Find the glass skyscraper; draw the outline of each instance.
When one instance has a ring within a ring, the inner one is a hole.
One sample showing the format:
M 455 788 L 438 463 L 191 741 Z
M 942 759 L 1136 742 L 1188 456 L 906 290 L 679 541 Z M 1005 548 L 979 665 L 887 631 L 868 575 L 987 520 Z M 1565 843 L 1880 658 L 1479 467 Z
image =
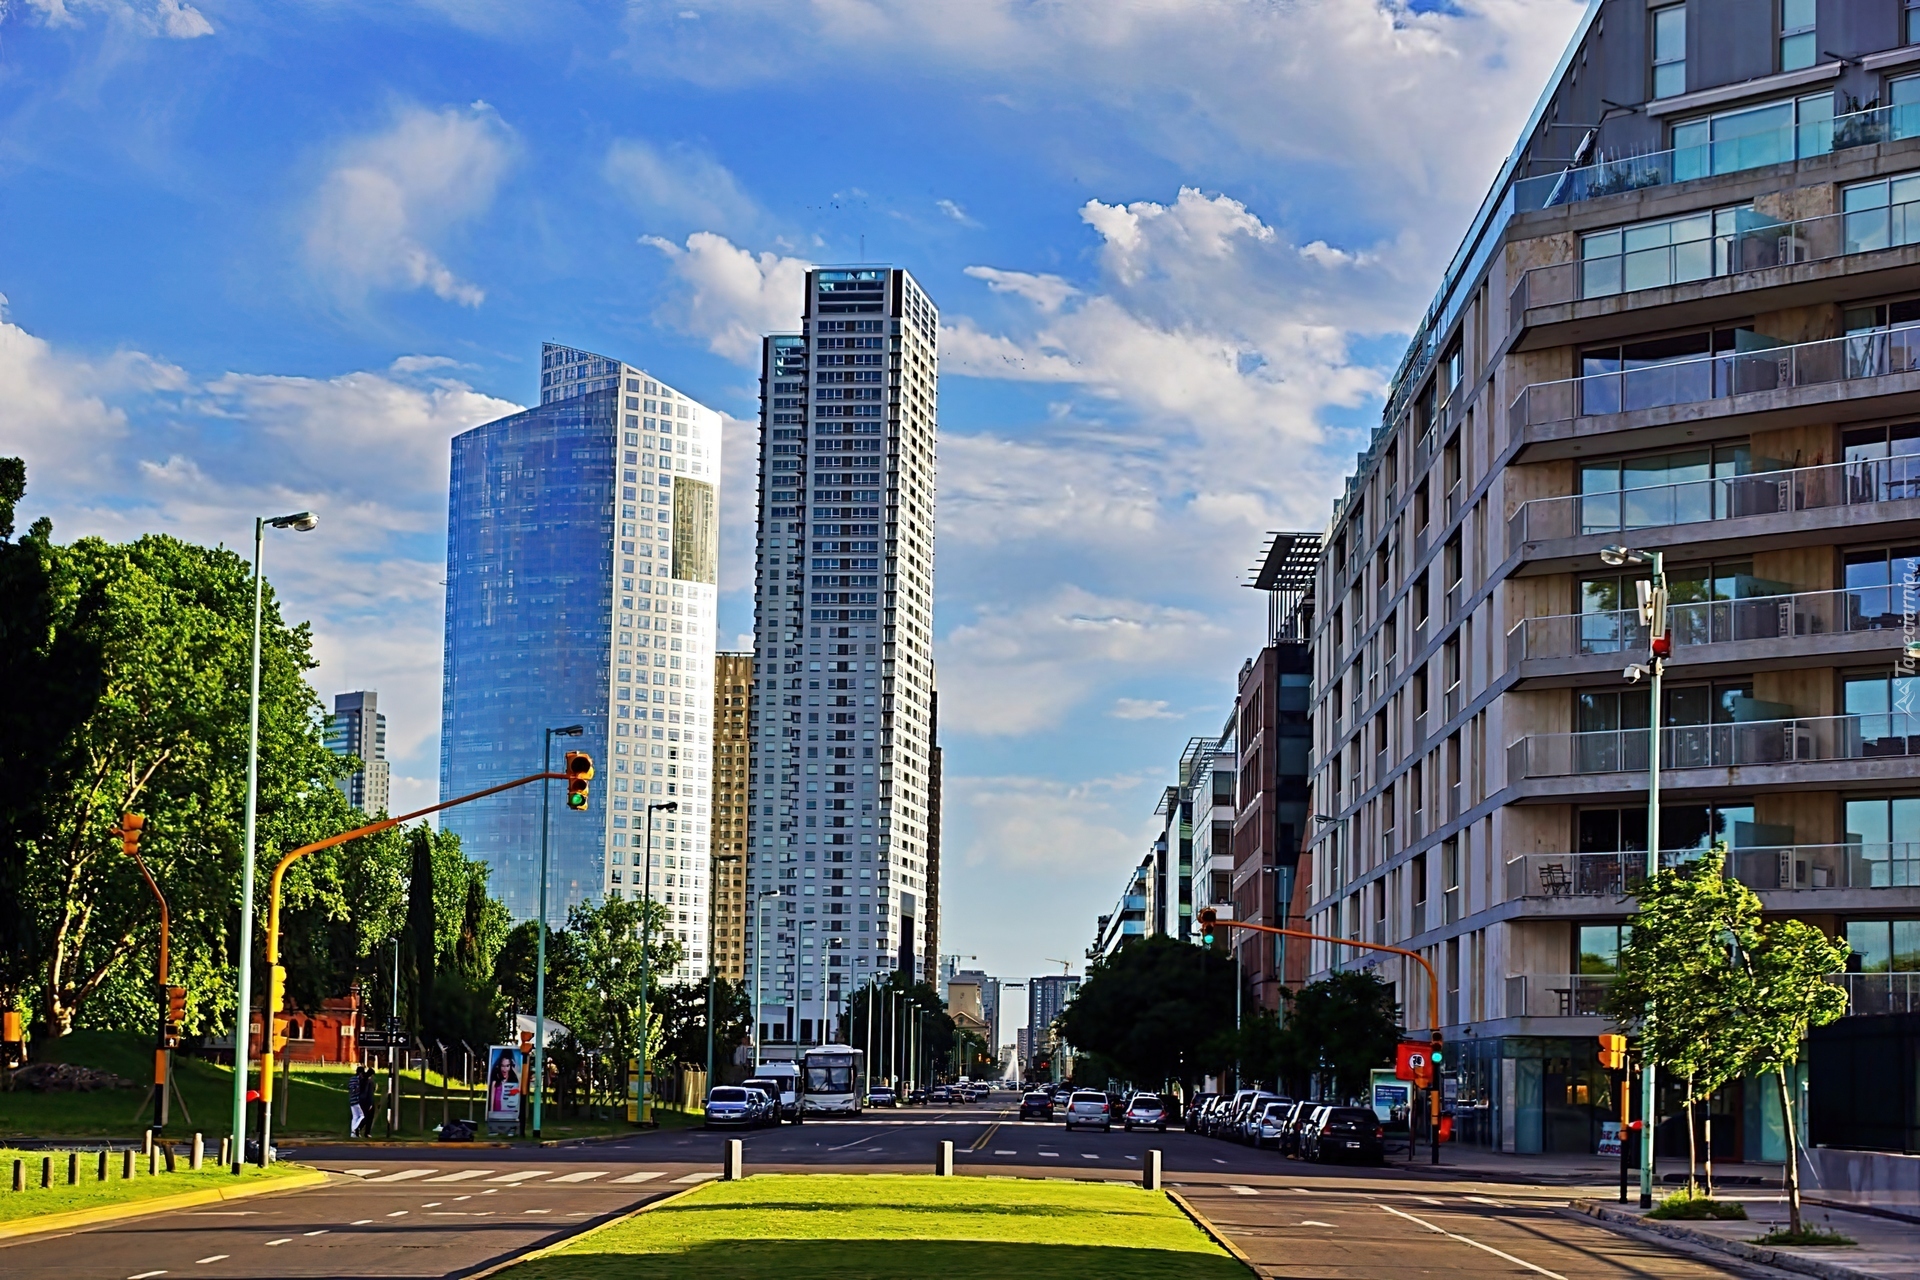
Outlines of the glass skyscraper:
M 550 806 L 548 923 L 561 927 L 568 905 L 602 896 L 643 895 L 648 806 L 674 802 L 679 810 L 652 813 L 652 889 L 686 955 L 677 979 L 697 977 L 706 965 L 715 617 L 717 590 L 720 417 L 642 371 L 607 357 L 549 343 L 543 350 L 541 405 L 456 436 L 452 444 L 441 766 L 441 797 L 450 798 L 541 770 L 545 729 L 581 724 L 583 737 L 555 741 L 555 769 L 567 748 L 590 752 L 598 768 L 589 813 L 572 813 L 556 795 Z M 492 868 L 491 886 L 518 920 L 535 917 L 538 908 L 541 795 L 538 784 L 447 811 L 443 825 Z

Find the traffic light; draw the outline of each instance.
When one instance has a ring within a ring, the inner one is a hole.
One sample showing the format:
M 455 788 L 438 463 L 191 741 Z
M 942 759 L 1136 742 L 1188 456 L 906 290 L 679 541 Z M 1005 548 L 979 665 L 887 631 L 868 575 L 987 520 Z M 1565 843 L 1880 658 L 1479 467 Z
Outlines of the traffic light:
M 269 1008 L 278 1011 L 285 1007 L 286 968 L 282 965 L 274 964 L 270 972 Z
M 170 985 L 165 990 L 167 1004 L 164 1036 L 166 1048 L 176 1048 L 182 1034 L 184 1021 L 186 1000 L 186 987 Z
M 144 816 L 134 813 L 124 813 L 117 824 L 110 829 L 111 834 L 119 836 L 123 844 L 123 852 L 129 856 L 138 856 L 139 844 L 144 825 Z
M 1600 1065 L 1611 1070 L 1622 1069 L 1626 1064 L 1628 1038 L 1622 1034 L 1609 1034 L 1598 1036 L 1599 1045 L 1598 1058 Z
M 1444 1044 L 1437 1036 L 1431 1043 L 1428 1056 L 1433 1068 L 1436 1072 L 1444 1069 Z
M 1212 907 L 1204 907 L 1197 910 L 1196 917 L 1202 933 L 1203 944 L 1211 946 L 1215 940 L 1215 926 L 1217 918 L 1217 912 Z
M 272 1048 L 276 1054 L 286 1049 L 289 1037 L 289 1017 L 277 1014 L 273 1018 Z
M 565 757 L 565 770 L 567 777 L 567 804 L 570 809 L 583 810 L 589 806 L 589 780 L 594 777 L 594 765 L 588 753 L 569 751 Z

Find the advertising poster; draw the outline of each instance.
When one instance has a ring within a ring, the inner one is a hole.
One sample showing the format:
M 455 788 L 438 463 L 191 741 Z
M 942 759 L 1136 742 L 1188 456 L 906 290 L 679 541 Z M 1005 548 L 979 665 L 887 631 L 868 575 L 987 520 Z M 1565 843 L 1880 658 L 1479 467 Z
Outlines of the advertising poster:
M 488 1050 L 487 1075 L 487 1121 L 490 1128 L 517 1128 L 520 1120 L 524 1059 L 520 1049 L 510 1046 L 490 1046 Z

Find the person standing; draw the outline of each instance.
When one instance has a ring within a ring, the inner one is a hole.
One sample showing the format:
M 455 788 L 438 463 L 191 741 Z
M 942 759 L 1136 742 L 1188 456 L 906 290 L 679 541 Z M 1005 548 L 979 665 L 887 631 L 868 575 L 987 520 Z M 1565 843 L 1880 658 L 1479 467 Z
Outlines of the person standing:
M 371 1097 L 370 1078 L 363 1061 L 357 1068 L 349 1083 L 350 1125 L 350 1137 L 362 1136 L 362 1129 L 367 1124 Z

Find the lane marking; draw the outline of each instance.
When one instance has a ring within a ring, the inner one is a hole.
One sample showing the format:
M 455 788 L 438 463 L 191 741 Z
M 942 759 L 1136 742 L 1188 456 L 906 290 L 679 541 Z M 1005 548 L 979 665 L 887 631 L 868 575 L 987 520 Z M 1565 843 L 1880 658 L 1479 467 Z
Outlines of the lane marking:
M 523 1211 L 528 1214 L 547 1214 L 553 1211 L 549 1208 L 531 1208 Z
M 470 1169 L 429 1179 L 429 1183 L 438 1184 L 457 1183 L 481 1177 L 494 1172 L 490 1169 Z
M 551 1180 L 555 1183 L 580 1183 L 603 1177 L 609 1171 L 601 1170 L 594 1170 L 569 1173 Z
M 649 1181 L 664 1176 L 660 1171 L 646 1171 L 633 1173 L 614 1179 L 614 1184 L 634 1184 Z
M 430 1209 L 433 1208 L 438 1208 L 442 1202 L 427 1202 L 421 1207 Z
M 997 1121 L 982 1132 L 978 1138 L 967 1148 L 971 1151 L 978 1151 L 985 1148 L 1001 1126 L 1001 1122 Z
M 546 1176 L 547 1170 L 536 1170 L 526 1171 L 522 1170 L 493 1177 L 487 1180 L 494 1183 L 518 1184 Z
M 223 1260 L 231 1256 L 226 1254 L 218 1254 L 197 1260 L 196 1265 L 204 1265 Z
M 1242 1185 L 1228 1184 L 1227 1189 L 1237 1195 L 1248 1196 L 1254 1196 L 1260 1194 L 1257 1190 L 1251 1187 Z
M 830 1152 L 834 1152 L 841 1151 L 871 1140 L 874 1135 L 868 1134 L 856 1139 L 851 1142 L 837 1146 L 826 1148 Z
M 153 1270 L 137 1274 L 128 1278 L 130 1280 L 151 1280 L 151 1278 L 165 1275 L 169 1273 L 164 1270 Z
M 1048 1158 L 1058 1158 L 1060 1153 L 1056 1152 L 1042 1151 L 1038 1153 L 1041 1157 Z
M 1214 1162 L 1219 1164 L 1226 1165 L 1228 1161 L 1218 1158 L 1214 1158 Z
M 361 1177 L 366 1177 L 381 1172 L 380 1168 L 350 1168 L 342 1171 L 347 1175 Z
M 1414 1194 L 1414 1198 L 1431 1205 L 1439 1206 L 1445 1204 L 1441 1200 L 1422 1195 Z
M 1385 1204 L 1378 1206 L 1389 1213 L 1415 1223 L 1432 1232 L 1443 1235 L 1496 1256 L 1553 1280 L 1567 1280 L 1567 1277 L 1465 1236 L 1452 1232 Z
M 1135 1155 L 1126 1155 L 1124 1159 L 1138 1161 L 1139 1157 Z
M 328 1234 L 327 1229 L 320 1229 L 303 1233 L 305 1237 L 313 1237 Z
M 266 1247 L 272 1247 L 282 1245 L 291 1242 L 292 1237 L 287 1237 L 266 1242 Z
M 704 1171 L 687 1175 L 673 1180 L 676 1184 L 694 1184 L 716 1179 L 720 1177 L 719 1171 Z
M 1496 1200 L 1481 1196 L 1473 1195 L 1465 1195 L 1463 1199 L 1473 1202 L 1493 1207 L 1502 1208 L 1509 1207 L 1504 1204 Z
M 1018 1154 L 1016 1150 L 998 1149 L 992 1153 L 996 1156 L 1015 1156 Z
M 1315 1220 L 1304 1220 L 1298 1225 L 1302 1226 L 1313 1227 L 1331 1228 L 1335 1225 L 1330 1223 Z
M 1309 1195 L 1315 1194 L 1312 1190 L 1300 1187 L 1292 1187 L 1288 1189 L 1298 1194 Z
M 436 1172 L 435 1168 L 421 1168 L 404 1170 L 379 1177 L 367 1178 L 368 1183 L 395 1183 L 427 1176 Z
M 391 1218 L 401 1216 L 406 1216 L 409 1211 L 403 1210 L 392 1212 L 385 1216 Z
M 352 1226 L 367 1225 L 372 1223 L 373 1219 L 361 1219 L 348 1224 Z

